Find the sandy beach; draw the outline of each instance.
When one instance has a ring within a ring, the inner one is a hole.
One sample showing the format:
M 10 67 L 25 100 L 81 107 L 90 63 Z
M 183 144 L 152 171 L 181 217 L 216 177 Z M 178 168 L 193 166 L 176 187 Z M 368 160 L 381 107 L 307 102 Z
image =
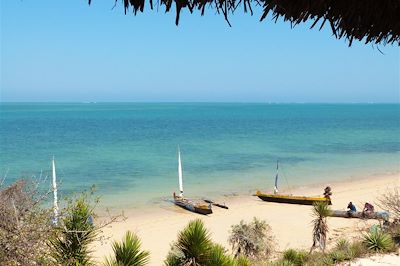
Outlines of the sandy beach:
M 202 219 L 212 235 L 212 239 L 229 249 L 228 238 L 231 226 L 238 223 L 242 220 L 249 221 L 254 217 L 266 220 L 271 227 L 276 240 L 277 252 L 290 248 L 309 249 L 311 245 L 311 206 L 270 203 L 264 202 L 250 194 L 240 195 L 214 199 L 229 206 L 229 210 L 213 207 L 213 215 L 205 216 L 192 213 L 170 204 L 144 209 L 133 209 L 125 210 L 124 213 L 127 219 L 104 229 L 104 235 L 110 239 L 102 243 L 97 243 L 94 249 L 94 256 L 100 260 L 111 253 L 111 243 L 113 239 L 120 240 L 128 229 L 134 232 L 142 239 L 142 248 L 150 251 L 151 255 L 150 265 L 161 265 L 169 250 L 171 242 L 175 240 L 179 231 L 191 220 L 198 218 Z M 349 201 L 355 203 L 358 209 L 362 209 L 364 202 L 368 201 L 374 204 L 378 196 L 394 186 L 400 186 L 400 173 L 389 173 L 385 175 L 372 175 L 363 179 L 349 180 L 327 184 L 316 184 L 305 187 L 298 187 L 285 192 L 301 195 L 321 195 L 325 186 L 330 185 L 333 191 L 332 202 L 332 209 L 345 209 Z M 328 245 L 333 245 L 338 238 L 352 238 L 360 235 L 360 230 L 378 222 L 371 220 L 367 221 L 355 219 L 335 218 L 329 218 L 328 222 L 330 227 Z

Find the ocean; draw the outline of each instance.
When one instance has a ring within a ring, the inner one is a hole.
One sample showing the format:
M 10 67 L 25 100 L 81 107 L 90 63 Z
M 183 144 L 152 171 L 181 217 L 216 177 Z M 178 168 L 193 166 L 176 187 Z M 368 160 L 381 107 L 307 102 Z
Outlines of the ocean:
M 186 196 L 197 198 L 249 193 L 255 189 L 272 190 L 277 159 L 280 163 L 280 189 L 317 183 L 327 184 L 334 181 L 400 172 L 400 104 L 286 104 L 208 103 L 0 103 L 0 177 L 5 177 L 5 186 L 22 177 L 44 178 L 51 175 L 51 159 L 55 156 L 61 197 L 87 189 L 94 184 L 105 205 L 113 207 L 130 208 L 152 204 L 161 204 L 178 190 L 177 165 L 177 147 L 180 146 L 183 165 L 184 187 Z M 50 178 L 41 183 L 44 189 L 50 188 Z

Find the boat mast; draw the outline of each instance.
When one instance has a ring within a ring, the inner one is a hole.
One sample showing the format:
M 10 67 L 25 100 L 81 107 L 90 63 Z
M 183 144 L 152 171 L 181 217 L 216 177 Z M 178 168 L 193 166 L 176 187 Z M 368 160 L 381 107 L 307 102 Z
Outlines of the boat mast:
M 57 188 L 56 177 L 55 162 L 54 157 L 53 155 L 52 166 L 52 174 L 53 190 L 54 200 L 53 204 L 54 216 L 54 220 L 53 220 L 56 225 L 58 221 L 58 212 L 59 210 L 58 205 Z
M 182 165 L 181 161 L 180 150 L 179 145 L 178 147 L 178 168 L 179 184 L 180 196 L 183 197 L 183 180 Z
M 276 172 L 275 182 L 274 189 L 274 194 L 277 194 L 279 192 L 278 189 L 278 185 L 279 169 L 279 162 L 277 159 Z

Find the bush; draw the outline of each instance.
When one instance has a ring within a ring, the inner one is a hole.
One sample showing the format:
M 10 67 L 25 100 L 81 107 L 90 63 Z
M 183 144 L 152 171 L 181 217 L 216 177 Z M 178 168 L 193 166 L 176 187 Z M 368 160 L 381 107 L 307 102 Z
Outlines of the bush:
M 212 242 L 209 231 L 204 227 L 204 223 L 199 219 L 192 221 L 178 234 L 178 240 L 172 243 L 170 252 L 168 254 L 164 262 L 164 265 L 169 266 L 193 266 L 197 265 L 206 266 L 251 266 L 250 261 L 245 257 L 241 256 L 234 258 L 228 255 L 226 250 L 220 245 Z
M 149 251 L 141 251 L 141 243 L 139 238 L 134 234 L 129 231 L 125 235 L 122 242 L 118 242 L 114 241 L 112 247 L 113 245 L 114 256 L 109 259 L 106 259 L 105 266 L 117 266 L 121 265 L 126 266 L 143 266 L 148 264 L 149 258 Z
M 273 238 L 270 227 L 265 221 L 261 221 L 254 217 L 252 222 L 246 224 L 243 220 L 237 225 L 233 225 L 232 228 L 231 234 L 228 240 L 232 247 L 233 253 L 237 256 L 243 255 L 249 258 L 254 259 L 267 258 L 272 252 L 274 243 Z
M 52 262 L 49 255 L 49 248 L 46 244 L 47 240 L 52 233 L 53 229 L 51 225 L 52 209 L 46 208 L 44 202 L 47 198 L 47 193 L 42 193 L 38 191 L 40 183 L 33 180 L 19 180 L 8 187 L 3 188 L 0 183 L 0 265 L 50 265 Z
M 299 251 L 292 249 L 287 249 L 283 254 L 283 259 L 286 261 L 290 262 L 294 265 L 303 265 L 307 255 L 307 253 L 303 251 Z
M 393 246 L 393 242 L 391 236 L 381 230 L 372 230 L 364 236 L 364 243 L 369 250 L 378 251 L 382 251 L 380 252 L 392 250 Z
M 383 194 L 378 198 L 378 206 L 385 210 L 388 210 L 393 218 L 399 220 L 400 220 L 400 194 L 399 187 L 394 187 L 393 189 L 389 189 Z
M 63 265 L 93 265 L 89 245 L 96 240 L 99 230 L 93 225 L 93 221 L 95 214 L 89 200 L 87 193 L 83 193 L 76 198 L 69 200 L 66 208 L 61 215 L 57 229 L 54 235 L 50 239 L 50 246 L 52 250 L 52 256 L 54 260 Z

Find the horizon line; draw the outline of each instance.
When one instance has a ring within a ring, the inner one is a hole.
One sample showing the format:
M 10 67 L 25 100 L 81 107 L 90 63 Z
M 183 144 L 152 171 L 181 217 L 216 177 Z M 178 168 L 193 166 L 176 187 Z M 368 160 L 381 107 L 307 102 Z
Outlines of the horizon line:
M 137 103 L 150 104 L 209 104 L 207 103 L 214 104 L 212 103 L 219 104 L 256 104 L 400 104 L 400 101 L 388 102 L 380 102 L 364 101 L 356 102 L 358 101 L 350 102 L 336 102 L 312 101 L 308 102 L 300 101 L 284 101 L 280 102 L 268 101 L 1 101 L 0 99 L 0 104 L 99 104 L 116 103 L 114 104 L 122 103 L 132 103 L 139 104 Z

